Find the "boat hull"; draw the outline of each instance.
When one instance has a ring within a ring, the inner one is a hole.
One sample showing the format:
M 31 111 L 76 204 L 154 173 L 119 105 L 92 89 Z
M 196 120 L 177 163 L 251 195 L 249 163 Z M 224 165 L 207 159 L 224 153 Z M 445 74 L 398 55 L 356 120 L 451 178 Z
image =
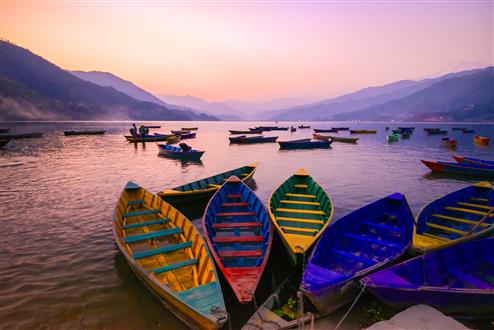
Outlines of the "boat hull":
M 273 143 L 277 141 L 278 136 L 274 136 L 275 137 L 233 137 L 229 138 L 231 144 L 247 144 L 268 143 Z
M 317 141 L 308 141 L 304 142 L 290 141 L 278 141 L 278 143 L 280 147 L 280 149 L 288 149 L 292 150 L 297 149 L 328 149 L 332 143 L 332 141 L 323 141 L 319 140 Z
M 352 143 L 356 144 L 359 139 L 360 138 L 352 138 L 342 137 L 334 136 L 330 136 L 331 140 L 337 142 L 348 143 Z
M 67 136 L 88 135 L 101 135 L 105 134 L 106 131 L 104 130 L 100 130 L 98 131 L 64 131 L 64 135 Z
M 165 135 L 157 135 L 153 136 L 139 137 L 140 136 L 135 137 L 127 135 L 125 135 L 126 140 L 130 142 L 155 142 L 166 141 L 169 136 Z
M 456 163 L 465 164 L 481 165 L 486 166 L 494 166 L 494 161 L 485 160 L 471 157 L 465 157 L 456 155 L 455 154 L 454 159 L 458 162 Z
M 494 166 L 475 165 L 465 164 L 461 164 L 445 162 L 437 162 L 425 160 L 422 160 L 422 163 L 430 169 L 431 171 L 438 172 L 457 174 L 477 176 L 484 177 L 494 177 Z
M 5 139 L 13 140 L 17 139 L 34 138 L 41 138 L 43 135 L 43 133 L 26 133 L 22 134 L 4 134 L 0 135 L 0 139 L 4 140 Z
M 2 148 L 10 142 L 10 140 L 8 139 L 2 140 L 4 139 L 0 139 L 0 148 Z

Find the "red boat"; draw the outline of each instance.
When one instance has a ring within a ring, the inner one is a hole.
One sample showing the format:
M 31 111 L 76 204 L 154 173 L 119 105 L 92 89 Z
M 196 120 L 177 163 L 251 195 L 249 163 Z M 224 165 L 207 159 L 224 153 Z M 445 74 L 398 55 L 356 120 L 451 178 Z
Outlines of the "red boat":
M 451 139 L 448 137 L 446 137 L 441 139 L 441 144 L 446 147 L 451 148 L 456 148 L 457 142 L 455 139 Z

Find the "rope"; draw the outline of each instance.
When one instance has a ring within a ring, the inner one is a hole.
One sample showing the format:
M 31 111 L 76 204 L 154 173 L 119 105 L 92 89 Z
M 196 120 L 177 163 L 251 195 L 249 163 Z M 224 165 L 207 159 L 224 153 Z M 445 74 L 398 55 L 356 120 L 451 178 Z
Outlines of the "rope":
M 365 290 L 365 286 L 362 286 L 360 293 L 357 296 L 347 311 L 340 320 L 336 326 L 334 330 L 338 330 L 341 325 L 350 313 Z
M 304 317 L 304 316 L 303 293 L 299 286 L 299 289 L 297 293 L 298 303 L 298 328 L 299 330 L 303 330 L 305 326 Z M 303 253 L 302 256 L 302 272 L 304 271 L 305 267 L 305 253 Z M 297 246 L 299 249 L 303 251 L 302 247 L 298 246 Z
M 272 324 L 275 328 L 276 329 L 280 328 L 280 325 L 274 321 L 270 320 L 266 320 L 264 319 L 259 311 L 257 303 L 255 296 L 252 292 L 248 291 L 251 295 L 255 310 L 255 313 L 258 317 L 262 324 L 267 323 Z M 248 322 L 247 323 L 247 324 L 259 329 L 263 329 L 264 327 L 262 326 L 260 327 L 255 324 Z

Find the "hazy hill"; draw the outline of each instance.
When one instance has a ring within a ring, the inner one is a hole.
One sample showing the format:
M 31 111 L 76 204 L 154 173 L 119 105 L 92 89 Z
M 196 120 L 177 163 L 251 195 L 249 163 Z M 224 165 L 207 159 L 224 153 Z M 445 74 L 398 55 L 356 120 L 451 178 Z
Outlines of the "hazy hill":
M 238 112 L 226 105 L 220 102 L 210 102 L 205 100 L 198 97 L 187 95 L 182 96 L 172 95 L 158 95 L 165 102 L 183 106 L 199 110 L 215 116 L 221 119 L 226 120 L 241 120 L 242 114 Z
M 465 75 L 455 76 L 439 81 L 428 87 L 406 97 L 384 103 L 353 112 L 332 116 L 333 120 L 362 120 L 385 121 L 393 120 L 400 121 L 451 121 L 494 121 L 494 67 L 487 67 Z
M 150 120 L 213 120 L 216 118 L 205 115 L 198 115 L 192 112 L 172 110 L 155 103 L 139 101 L 110 87 L 103 87 L 80 79 L 42 58 L 25 49 L 4 41 L 0 41 L 0 76 L 2 84 L 0 91 L 0 120 L 19 120 L 28 119 L 32 120 L 53 119 L 90 119 L 123 120 L 127 119 Z

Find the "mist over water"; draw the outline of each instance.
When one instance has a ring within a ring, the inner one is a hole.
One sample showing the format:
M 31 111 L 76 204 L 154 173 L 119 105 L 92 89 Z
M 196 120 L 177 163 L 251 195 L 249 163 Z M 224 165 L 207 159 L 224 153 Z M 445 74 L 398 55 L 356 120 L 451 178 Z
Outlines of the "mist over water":
M 186 327 L 160 304 L 134 275 L 117 249 L 111 230 L 112 213 L 125 183 L 131 179 L 153 193 L 250 163 L 257 162 L 258 168 L 254 176 L 257 194 L 266 205 L 271 193 L 298 168 L 304 167 L 329 194 L 335 209 L 335 219 L 385 195 L 398 191 L 405 194 L 415 215 L 429 201 L 479 179 L 431 174 L 419 159 L 451 161 L 454 154 L 494 159 L 494 147 L 474 145 L 473 135 L 478 134 L 494 138 L 494 124 L 310 123 L 313 128 L 329 128 L 333 126 L 345 126 L 379 130 L 377 135 L 353 135 L 360 138 L 358 144 L 333 143 L 330 150 L 280 151 L 277 143 L 250 145 L 229 145 L 227 129 L 246 129 L 253 126 L 274 124 L 239 122 L 152 122 L 163 127 L 155 132 L 166 132 L 183 127 L 199 126 L 197 139 L 184 141 L 195 148 L 206 150 L 201 162 L 186 162 L 157 157 L 158 149 L 155 143 L 133 144 L 126 142 L 123 135 L 128 133 L 131 123 L 113 122 L 55 122 L 51 123 L 3 123 L 12 133 L 39 131 L 46 133 L 42 139 L 12 140 L 0 153 L 0 197 L 1 201 L 0 262 L 0 321 L 4 329 L 21 328 L 97 328 L 134 329 L 153 328 L 180 329 Z M 415 133 L 408 139 L 390 144 L 386 142 L 385 126 L 416 126 Z M 440 146 L 441 136 L 426 136 L 423 127 L 440 127 L 449 130 L 449 136 L 458 139 L 458 148 L 454 151 Z M 253 306 L 228 305 L 235 328 L 253 312 Z M 64 137 L 64 129 L 107 129 L 106 135 Z M 280 141 L 312 136 L 312 129 L 298 130 L 294 133 L 279 131 L 265 133 L 278 136 Z M 476 134 L 465 134 L 460 131 L 452 131 L 451 127 L 468 127 L 476 130 Z M 272 265 L 267 268 L 263 281 L 268 281 Z M 268 292 L 262 292 L 258 298 L 259 305 Z M 223 291 L 228 291 L 227 284 L 223 282 Z M 349 132 L 340 132 L 339 136 L 347 136 Z M 202 214 L 203 210 L 194 210 L 196 214 Z M 286 127 L 292 123 L 279 123 Z

